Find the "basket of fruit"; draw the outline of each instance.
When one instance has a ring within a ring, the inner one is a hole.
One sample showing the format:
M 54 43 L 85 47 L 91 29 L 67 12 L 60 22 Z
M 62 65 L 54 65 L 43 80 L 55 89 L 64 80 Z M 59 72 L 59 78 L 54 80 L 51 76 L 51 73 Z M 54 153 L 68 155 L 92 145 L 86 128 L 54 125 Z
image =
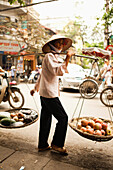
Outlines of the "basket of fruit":
M 23 108 L 19 109 L 12 109 L 5 112 L 0 112 L 0 127 L 5 128 L 19 128 L 28 126 L 34 123 L 38 120 L 39 116 L 39 114 L 35 110 L 27 108 Z
M 69 126 L 74 130 L 80 135 L 83 137 L 87 138 L 94 141 L 100 141 L 98 142 L 104 141 L 108 141 L 112 139 L 113 137 L 113 123 L 112 121 L 100 118 L 90 117 L 81 117 L 79 118 L 72 118 L 69 123 Z

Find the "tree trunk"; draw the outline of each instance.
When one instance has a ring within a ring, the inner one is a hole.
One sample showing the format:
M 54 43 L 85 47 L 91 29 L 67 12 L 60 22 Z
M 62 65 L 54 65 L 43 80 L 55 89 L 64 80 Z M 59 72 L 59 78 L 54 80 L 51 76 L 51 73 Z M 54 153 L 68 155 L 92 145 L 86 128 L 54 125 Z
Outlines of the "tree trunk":
M 104 47 L 107 48 L 105 47 L 109 45 L 109 29 L 108 24 L 105 29 L 105 42 Z M 110 12 L 109 11 L 109 0 L 106 0 L 106 13 Z M 106 20 L 105 22 L 107 22 Z

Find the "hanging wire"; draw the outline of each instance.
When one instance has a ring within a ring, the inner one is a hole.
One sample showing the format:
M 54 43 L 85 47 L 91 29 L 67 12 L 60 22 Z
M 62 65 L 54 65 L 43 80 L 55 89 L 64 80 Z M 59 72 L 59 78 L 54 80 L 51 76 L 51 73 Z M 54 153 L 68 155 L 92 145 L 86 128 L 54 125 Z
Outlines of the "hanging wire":
M 39 109 L 35 100 L 34 96 L 32 96 L 35 106 L 39 114 Z M 29 90 L 30 92 L 30 89 L 28 85 L 28 83 L 25 83 L 27 87 Z
M 82 102 L 81 107 L 79 113 L 79 118 L 82 110 L 82 109 L 84 101 L 84 98 L 80 97 L 78 101 L 73 114 L 72 117 L 73 118 L 77 109 L 81 99 L 83 99 Z
M 72 116 L 72 120 L 73 119 L 77 109 L 82 98 L 82 101 L 79 113 L 76 124 L 76 128 L 77 127 L 78 121 L 80 117 L 83 106 L 84 102 L 84 98 L 80 97 L 75 108 L 74 112 Z
M 110 106 L 110 102 L 111 101 L 107 100 L 108 102 L 108 106 L 109 104 L 108 109 L 108 111 L 112 122 L 112 120 L 113 112 L 111 107 Z
M 24 8 L 36 5 L 44 3 L 52 2 L 57 1 L 59 0 L 49 0 L 47 1 L 38 2 L 36 3 L 26 4 L 22 6 L 22 5 L 14 7 L 4 9 L 0 10 L 0 12 L 11 10 L 20 9 L 20 8 Z
M 78 107 L 81 97 L 80 97 L 76 106 L 73 114 L 72 117 L 73 118 Z
M 106 96 L 106 102 L 107 102 L 109 106 L 108 105 L 108 110 L 111 121 L 112 121 L 113 112 L 111 107 L 110 106 L 110 102 L 107 98 L 107 94 L 105 94 Z
M 84 98 L 82 98 L 82 102 L 81 107 L 80 109 L 78 118 L 79 118 L 83 107 L 84 102 Z
M 112 121 L 113 112 L 111 107 L 109 105 L 108 110 L 111 120 Z
M 76 127 L 77 127 L 78 121 L 80 117 L 83 106 L 84 102 L 84 98 L 82 98 L 82 102 L 79 113 L 78 118 L 76 123 Z

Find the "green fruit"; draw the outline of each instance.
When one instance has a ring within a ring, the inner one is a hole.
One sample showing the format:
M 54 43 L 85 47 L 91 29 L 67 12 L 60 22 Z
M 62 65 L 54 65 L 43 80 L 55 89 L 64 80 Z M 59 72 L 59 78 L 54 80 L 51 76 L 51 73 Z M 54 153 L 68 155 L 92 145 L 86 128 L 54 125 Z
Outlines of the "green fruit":
M 14 120 L 9 118 L 4 118 L 1 120 L 1 124 L 5 126 L 9 126 L 17 121 Z
M 4 115 L 0 115 L 0 120 L 4 118 L 8 118 L 8 117 Z

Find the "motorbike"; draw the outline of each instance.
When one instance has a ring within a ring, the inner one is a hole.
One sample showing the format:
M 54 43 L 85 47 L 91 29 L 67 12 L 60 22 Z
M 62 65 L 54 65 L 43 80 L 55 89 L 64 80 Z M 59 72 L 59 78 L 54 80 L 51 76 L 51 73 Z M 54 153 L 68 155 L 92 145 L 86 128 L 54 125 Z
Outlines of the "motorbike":
M 2 102 L 6 102 L 8 101 L 10 106 L 15 109 L 19 109 L 23 107 L 22 106 L 24 105 L 24 97 L 19 88 L 14 86 L 14 84 L 9 82 L 9 80 L 7 76 L 7 73 L 3 72 L 5 73 L 0 73 L 0 103 Z
M 32 71 L 29 77 L 28 82 L 29 83 L 35 83 L 38 78 L 40 74 L 40 73 L 36 71 Z

